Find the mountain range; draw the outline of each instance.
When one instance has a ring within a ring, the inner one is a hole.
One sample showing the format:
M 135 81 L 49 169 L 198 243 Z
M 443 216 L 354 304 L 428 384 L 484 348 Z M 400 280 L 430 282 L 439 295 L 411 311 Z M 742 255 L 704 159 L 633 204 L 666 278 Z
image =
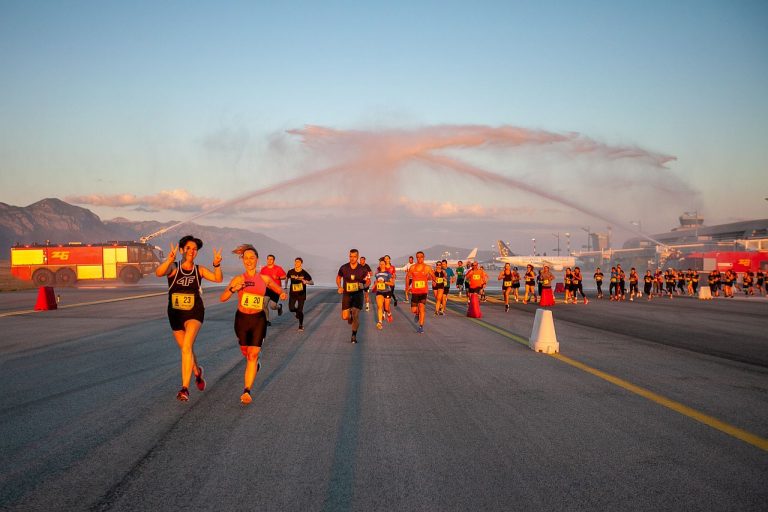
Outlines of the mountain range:
M 0 259 L 7 259 L 11 246 L 18 244 L 79 242 L 87 244 L 118 240 L 124 241 L 135 240 L 177 223 L 173 221 L 163 223 L 155 221 L 132 221 L 121 218 L 103 221 L 90 210 L 73 205 L 56 198 L 47 198 L 25 207 L 13 206 L 0 202 Z M 204 264 L 212 255 L 212 247 L 223 248 L 224 266 L 238 267 L 240 263 L 228 252 L 242 243 L 251 243 L 259 250 L 261 262 L 265 261 L 267 254 L 274 254 L 278 262 L 284 267 L 292 267 L 293 259 L 298 255 L 320 267 L 334 266 L 329 259 L 311 254 L 261 234 L 238 228 L 218 227 L 189 223 L 151 240 L 150 243 L 167 252 L 170 245 L 186 234 L 191 233 L 205 242 L 198 259 Z
M 81 242 L 86 244 L 118 240 L 122 241 L 135 240 L 173 225 L 178 222 L 136 221 L 120 218 L 104 221 L 90 210 L 70 204 L 56 198 L 47 198 L 24 207 L 10 205 L 0 202 L 0 260 L 8 259 L 10 248 L 16 244 Z M 169 245 L 177 243 L 179 238 L 189 233 L 193 234 L 205 242 L 198 258 L 204 265 L 212 255 L 212 247 L 223 248 L 224 268 L 228 275 L 243 268 L 229 251 L 242 243 L 252 243 L 259 251 L 261 264 L 265 261 L 267 254 L 274 254 L 279 264 L 287 269 L 292 267 L 294 258 L 299 255 L 304 259 L 306 268 L 313 273 L 316 282 L 332 283 L 340 262 L 309 253 L 278 241 L 263 234 L 237 228 L 211 226 L 189 223 L 153 239 L 149 242 L 167 252 Z M 441 245 L 435 245 L 424 249 L 427 259 L 441 258 L 446 252 L 457 258 L 464 257 L 470 249 Z M 477 256 L 482 260 L 491 259 L 492 252 L 480 250 Z M 408 260 L 407 255 L 392 258 L 397 265 L 404 264 Z M 372 267 L 377 261 L 370 261 Z

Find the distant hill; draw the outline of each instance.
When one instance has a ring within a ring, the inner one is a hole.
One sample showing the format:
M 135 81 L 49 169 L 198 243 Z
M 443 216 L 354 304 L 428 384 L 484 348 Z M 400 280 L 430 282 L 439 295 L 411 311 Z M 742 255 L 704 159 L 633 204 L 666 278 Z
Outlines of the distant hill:
M 69 204 L 56 198 L 47 198 L 25 207 L 21 207 L 0 203 L 0 254 L 6 259 L 11 247 L 16 244 L 81 242 L 86 244 L 117 240 L 137 240 L 141 237 L 177 223 L 177 221 L 162 223 L 155 221 L 132 221 L 122 218 L 104 222 L 90 210 Z M 170 243 L 176 243 L 185 234 L 193 234 L 204 241 L 204 246 L 198 258 L 202 264 L 210 261 L 213 247 L 224 249 L 224 268 L 228 275 L 242 268 L 230 251 L 242 243 L 252 243 L 259 251 L 260 263 L 265 262 L 267 254 L 274 254 L 279 264 L 287 269 L 293 266 L 295 256 L 303 257 L 309 270 L 316 268 L 323 274 L 330 273 L 335 265 L 326 258 L 311 254 L 273 239 L 263 234 L 237 228 L 219 227 L 189 223 L 151 240 L 152 244 L 157 246 L 167 253 Z

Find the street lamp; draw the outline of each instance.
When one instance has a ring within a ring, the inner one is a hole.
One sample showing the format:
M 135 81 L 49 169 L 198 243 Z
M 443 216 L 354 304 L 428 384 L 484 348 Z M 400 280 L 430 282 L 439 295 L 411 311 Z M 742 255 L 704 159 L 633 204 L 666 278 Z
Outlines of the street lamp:
M 567 241 L 567 255 L 569 256 L 571 255 L 570 242 L 570 236 L 571 236 L 569 232 L 566 232 L 565 234 Z
M 556 251 L 559 258 L 561 252 L 560 245 L 560 235 L 558 232 L 557 234 L 553 234 L 553 238 L 554 236 L 557 240 L 557 246 Z
M 532 238 L 533 250 L 533 256 L 536 256 L 536 239 L 534 238 Z

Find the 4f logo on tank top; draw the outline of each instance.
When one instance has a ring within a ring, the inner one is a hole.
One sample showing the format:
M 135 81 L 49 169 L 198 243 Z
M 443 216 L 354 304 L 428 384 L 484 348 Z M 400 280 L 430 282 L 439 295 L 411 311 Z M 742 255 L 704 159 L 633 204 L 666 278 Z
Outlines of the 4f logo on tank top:
M 195 283 L 196 279 L 196 276 L 192 275 L 190 276 L 180 276 L 177 280 L 176 282 L 181 286 L 185 287 L 190 286 Z

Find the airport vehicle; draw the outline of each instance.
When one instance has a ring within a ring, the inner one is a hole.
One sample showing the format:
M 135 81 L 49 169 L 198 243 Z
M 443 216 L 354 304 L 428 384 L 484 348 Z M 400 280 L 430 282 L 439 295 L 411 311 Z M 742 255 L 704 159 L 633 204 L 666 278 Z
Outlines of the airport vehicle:
M 37 286 L 70 286 L 80 280 L 95 280 L 118 279 L 130 284 L 137 283 L 143 276 L 153 273 L 160 264 L 163 256 L 160 250 L 145 243 L 129 241 L 115 241 L 106 243 L 90 244 L 80 243 L 33 245 L 11 247 L 11 274 L 16 278 L 22 280 L 32 280 Z
M 499 256 L 494 260 L 504 263 L 510 263 L 511 265 L 523 268 L 529 264 L 536 268 L 541 268 L 546 265 L 551 269 L 557 271 L 561 271 L 567 267 L 573 268 L 576 263 L 576 259 L 571 256 L 523 256 L 512 253 L 508 246 L 502 240 L 497 241 Z

